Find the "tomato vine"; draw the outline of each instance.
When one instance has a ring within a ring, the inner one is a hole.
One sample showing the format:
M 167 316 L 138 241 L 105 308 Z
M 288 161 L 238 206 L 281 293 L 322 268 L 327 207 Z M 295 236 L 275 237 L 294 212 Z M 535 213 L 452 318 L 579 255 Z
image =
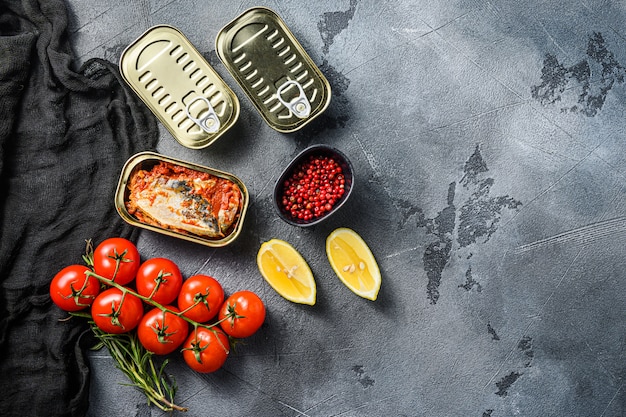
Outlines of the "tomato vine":
M 213 372 L 221 368 L 230 352 L 230 345 L 239 337 L 226 327 L 224 323 L 246 318 L 233 308 L 224 313 L 225 306 L 223 288 L 213 277 L 199 275 L 189 278 L 189 285 L 182 287 L 183 279 L 178 268 L 172 261 L 162 258 L 152 258 L 139 265 L 140 259 L 137 249 L 132 242 L 122 238 L 108 238 L 94 250 L 91 240 L 87 241 L 86 250 L 83 260 L 87 266 L 72 265 L 61 270 L 51 282 L 50 293 L 53 302 L 72 316 L 87 318 L 94 334 L 99 342 L 96 348 L 106 347 L 120 370 L 130 379 L 131 385 L 143 392 L 150 403 L 165 411 L 188 411 L 174 402 L 177 386 L 175 380 L 164 372 L 169 359 L 164 359 L 158 367 L 153 356 L 169 354 L 178 348 L 188 366 L 197 372 Z M 262 315 L 257 311 L 255 328 L 250 335 L 259 329 L 265 317 L 264 306 L 256 294 L 247 291 L 262 305 Z M 168 303 L 176 299 L 183 301 L 184 308 L 177 308 Z M 137 290 L 125 286 L 137 279 Z M 168 293 L 165 297 L 159 290 L 168 286 Z M 216 320 L 209 322 L 219 311 L 223 311 Z M 92 307 L 89 313 L 80 311 Z M 168 315 L 172 315 L 165 324 Z

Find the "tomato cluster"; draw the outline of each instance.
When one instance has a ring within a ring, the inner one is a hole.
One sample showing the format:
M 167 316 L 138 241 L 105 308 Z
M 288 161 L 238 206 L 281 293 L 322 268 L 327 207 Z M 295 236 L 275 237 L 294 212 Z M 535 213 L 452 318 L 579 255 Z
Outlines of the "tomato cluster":
M 265 320 L 265 306 L 261 299 L 252 291 L 238 291 L 226 298 L 221 284 L 213 277 L 199 274 L 184 279 L 177 265 L 167 258 L 152 258 L 141 262 L 140 255 L 135 245 L 127 239 L 110 237 L 97 246 L 93 252 L 86 257 L 91 268 L 83 265 L 71 265 L 64 268 L 55 275 L 50 286 L 50 295 L 53 302 L 64 311 L 73 312 L 90 308 L 91 318 L 96 326 L 104 332 L 111 334 L 120 334 L 136 330 L 138 339 L 146 350 L 158 355 L 170 354 L 180 348 L 185 362 L 193 369 L 199 372 L 212 372 L 221 368 L 228 356 L 232 339 L 249 337 L 257 331 Z

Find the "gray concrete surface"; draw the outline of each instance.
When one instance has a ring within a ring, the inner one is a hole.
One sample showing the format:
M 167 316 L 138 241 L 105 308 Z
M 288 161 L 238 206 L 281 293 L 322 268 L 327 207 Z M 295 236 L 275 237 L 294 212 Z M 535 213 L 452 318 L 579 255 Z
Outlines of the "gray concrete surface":
M 614 417 L 626 415 L 626 248 L 625 139 L 626 9 L 623 2 L 591 1 L 380 1 L 364 0 L 285 2 L 71 0 L 71 39 L 82 62 L 95 56 L 117 62 L 123 49 L 150 26 L 165 23 L 179 27 L 239 95 L 242 111 L 237 127 L 204 151 L 185 149 L 161 128 L 160 153 L 235 173 L 247 184 L 252 200 L 243 233 L 231 247 L 212 249 L 143 231 L 138 245 L 143 256 L 166 256 L 178 263 L 185 275 L 201 272 L 216 276 L 228 292 L 246 288 L 258 292 L 268 305 L 267 323 L 216 374 L 196 375 L 175 356 L 168 367 L 179 383 L 178 402 L 189 408 L 188 416 L 585 416 Z M 333 89 L 332 103 L 319 121 L 294 134 L 282 135 L 267 127 L 216 56 L 213 42 L 220 28 L 249 7 L 265 4 L 279 13 L 329 79 Z M 355 165 L 357 184 L 349 203 L 327 223 L 305 231 L 285 224 L 272 212 L 272 185 L 291 157 L 313 143 L 331 144 L 346 153 Z M 324 238 L 338 226 L 352 227 L 369 243 L 384 276 L 381 292 L 375 303 L 356 297 L 336 279 L 324 254 Z M 297 305 L 280 298 L 263 280 L 254 261 L 260 243 L 276 236 L 295 245 L 311 265 L 318 285 L 318 303 L 313 307 Z M 90 416 L 159 416 L 126 382 L 105 352 L 93 353 Z

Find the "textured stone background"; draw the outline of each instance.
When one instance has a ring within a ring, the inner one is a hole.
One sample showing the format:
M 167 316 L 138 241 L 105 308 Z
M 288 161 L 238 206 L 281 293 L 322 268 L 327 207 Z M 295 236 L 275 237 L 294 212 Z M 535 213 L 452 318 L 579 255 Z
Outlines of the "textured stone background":
M 168 367 L 179 383 L 178 402 L 189 408 L 188 416 L 585 416 L 614 417 L 626 415 L 626 248 L 625 139 L 626 9 L 623 2 L 591 1 L 381 1 L 365 0 L 282 2 L 72 0 L 71 37 L 80 60 L 98 56 L 117 63 L 123 49 L 151 25 L 166 23 L 180 28 L 239 95 L 242 111 L 237 126 L 212 146 L 199 152 L 182 147 L 162 127 L 159 152 L 233 173 L 247 184 L 252 200 L 243 233 L 233 245 L 216 250 L 143 231 L 139 244 L 143 257 L 166 256 L 177 262 L 185 275 L 202 272 L 219 278 L 228 293 L 245 288 L 258 292 L 266 302 L 269 314 L 262 330 L 239 349 L 219 372 L 205 376 L 191 372 L 176 356 Z M 287 136 L 273 131 L 262 120 L 216 56 L 213 42 L 220 28 L 249 7 L 265 4 L 279 13 L 333 85 L 333 99 L 328 109 L 314 124 Z M 356 169 L 356 187 L 349 203 L 327 223 L 305 231 L 285 224 L 272 212 L 271 195 L 274 181 L 291 158 L 308 144 L 329 143 L 349 155 Z M 275 236 L 294 244 L 308 261 L 318 282 L 318 302 L 314 307 L 295 305 L 279 297 L 263 280 L 254 263 L 259 244 Z M 324 255 L 325 237 L 337 226 L 353 227 L 369 243 L 384 276 L 378 301 L 362 300 L 350 292 L 335 277 Z M 125 381 L 104 351 L 92 354 L 91 416 L 158 416 L 133 389 L 119 385 Z

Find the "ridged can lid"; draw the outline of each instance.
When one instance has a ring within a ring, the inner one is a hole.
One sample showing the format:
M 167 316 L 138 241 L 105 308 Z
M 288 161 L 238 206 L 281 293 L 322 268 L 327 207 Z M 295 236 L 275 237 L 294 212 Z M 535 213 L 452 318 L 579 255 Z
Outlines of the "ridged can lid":
M 223 28 L 216 37 L 216 51 L 221 60 L 255 106 L 266 122 L 274 129 L 280 132 L 287 133 L 300 129 L 324 111 L 330 103 L 331 95 L 330 84 L 280 17 L 272 10 L 262 7 L 256 7 L 246 11 Z
M 183 34 L 177 29 L 168 25 L 158 25 L 149 29 L 125 49 L 120 59 L 120 71 L 124 79 L 158 118 L 180 144 L 191 149 L 201 149 L 210 145 L 236 123 L 240 109 L 239 102 L 235 94 Z

